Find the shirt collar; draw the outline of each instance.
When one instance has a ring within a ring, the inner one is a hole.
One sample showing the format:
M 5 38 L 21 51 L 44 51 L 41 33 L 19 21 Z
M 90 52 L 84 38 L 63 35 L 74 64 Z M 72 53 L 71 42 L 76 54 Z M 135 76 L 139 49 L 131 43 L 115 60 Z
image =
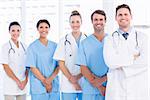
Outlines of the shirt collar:
M 119 28 L 118 29 L 117 31 L 121 34 L 126 33 L 130 34 L 133 29 L 133 27 L 130 27 L 128 31 L 126 32 L 125 32 Z

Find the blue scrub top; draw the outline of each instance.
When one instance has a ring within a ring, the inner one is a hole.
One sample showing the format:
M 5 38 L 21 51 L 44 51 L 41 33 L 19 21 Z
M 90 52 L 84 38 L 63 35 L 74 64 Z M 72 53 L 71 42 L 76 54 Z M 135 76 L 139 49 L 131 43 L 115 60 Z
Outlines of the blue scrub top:
M 51 76 L 58 64 L 57 63 L 53 58 L 54 52 L 56 48 L 57 44 L 51 41 L 48 41 L 48 45 L 46 46 L 42 44 L 39 40 L 38 38 L 37 41 L 36 39 L 33 43 L 32 42 L 28 48 L 27 53 L 26 66 L 31 67 L 35 67 L 41 72 L 44 77 L 48 77 Z M 30 72 L 30 90 L 31 94 L 39 94 L 46 93 L 46 90 L 41 81 L 34 76 L 32 72 Z M 52 92 L 54 91 L 58 91 L 59 87 L 59 84 L 58 77 L 57 77 L 53 80 L 52 85 Z
M 101 76 L 100 77 L 106 74 L 108 70 L 108 68 L 104 61 L 103 54 L 103 47 L 104 41 L 100 42 L 93 34 L 91 35 L 81 42 L 80 47 L 79 45 L 79 50 L 77 58 L 77 60 L 76 64 L 80 65 L 84 65 L 87 66 L 90 71 L 97 76 Z M 100 93 L 97 88 L 93 87 L 88 81 L 86 78 L 84 78 L 82 86 L 83 93 L 88 94 L 100 94 Z

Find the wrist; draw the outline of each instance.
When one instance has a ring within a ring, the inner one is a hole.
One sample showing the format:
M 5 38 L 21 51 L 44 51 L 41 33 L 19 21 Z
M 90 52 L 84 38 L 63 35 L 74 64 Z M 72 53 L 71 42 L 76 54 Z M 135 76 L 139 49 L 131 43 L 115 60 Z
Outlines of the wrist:
M 82 76 L 82 74 L 78 74 L 77 76 L 77 80 L 79 80 Z
M 44 78 L 40 80 L 42 81 L 41 82 L 44 84 L 46 79 Z
M 92 83 L 94 82 L 95 78 L 93 77 L 89 79 L 89 82 Z
M 16 78 L 16 79 L 13 80 L 17 83 L 20 83 L 20 80 Z
M 70 75 L 68 78 L 69 81 L 71 81 L 72 76 Z
M 48 78 L 48 83 L 52 83 L 53 79 L 52 78 Z

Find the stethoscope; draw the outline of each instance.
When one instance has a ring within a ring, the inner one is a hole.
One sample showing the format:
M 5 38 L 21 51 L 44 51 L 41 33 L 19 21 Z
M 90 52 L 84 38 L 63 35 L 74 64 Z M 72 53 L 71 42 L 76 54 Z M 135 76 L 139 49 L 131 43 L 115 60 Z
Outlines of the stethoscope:
M 65 51 L 70 53 L 69 54 L 69 55 L 71 58 L 73 50 L 71 45 L 72 45 L 70 41 L 69 41 L 67 37 L 68 37 L 68 34 L 66 34 L 64 44 L 66 47 L 68 43 L 69 47 L 70 46 L 69 50 L 70 48 L 70 51 L 68 50 Z M 87 37 L 86 33 L 85 35 L 84 33 L 85 37 Z M 82 34 L 82 33 L 81 32 L 81 34 Z
M 65 37 L 64 45 L 67 46 L 67 44 L 71 47 L 68 49 L 71 49 L 69 53 L 69 57 L 73 56 L 72 55 L 72 48 L 71 43 L 68 39 L 67 36 L 68 38 L 68 33 Z M 68 52 L 68 50 L 65 51 Z M 66 49 L 66 48 L 65 47 L 65 49 Z
M 118 49 L 116 48 L 120 45 L 119 41 L 120 43 L 120 36 L 121 34 L 117 31 L 116 31 L 112 33 L 113 40 L 113 44 L 114 48 Z M 137 31 L 135 31 L 135 38 L 136 44 L 135 48 L 139 53 L 139 46 L 137 34 Z M 116 35 L 117 35 L 117 36 L 116 37 Z
M 12 46 L 11 42 L 9 40 L 10 50 L 9 48 L 8 52 L 10 55 L 11 51 L 15 54 L 15 51 L 13 47 Z M 26 52 L 25 48 L 21 42 L 20 43 L 24 51 L 25 52 Z

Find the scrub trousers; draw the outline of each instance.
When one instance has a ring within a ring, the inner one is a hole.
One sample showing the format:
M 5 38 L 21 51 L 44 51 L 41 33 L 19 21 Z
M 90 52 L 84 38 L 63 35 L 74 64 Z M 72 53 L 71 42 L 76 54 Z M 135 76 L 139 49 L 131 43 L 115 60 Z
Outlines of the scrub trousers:
M 82 93 L 62 93 L 62 100 L 82 100 Z
M 82 96 L 82 100 L 105 100 L 105 97 L 99 94 L 83 94 Z
M 38 94 L 32 94 L 31 96 L 31 100 L 60 100 L 60 93 L 58 92 L 50 92 L 52 93 L 48 93 Z

